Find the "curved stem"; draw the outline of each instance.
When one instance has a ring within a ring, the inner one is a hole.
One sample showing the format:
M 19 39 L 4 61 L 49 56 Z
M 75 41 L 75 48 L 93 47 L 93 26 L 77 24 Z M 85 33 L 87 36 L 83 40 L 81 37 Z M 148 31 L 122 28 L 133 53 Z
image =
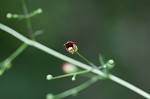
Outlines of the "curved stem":
M 15 37 L 21 41 L 27 44 L 36 48 L 45 52 L 58 58 L 65 61 L 73 64 L 77 66 L 86 70 L 91 70 L 91 72 L 104 77 L 108 77 L 111 80 L 118 83 L 118 84 L 122 85 L 131 90 L 148 99 L 150 99 L 150 94 L 149 94 L 146 92 L 137 87 L 136 87 L 133 85 L 115 76 L 111 74 L 107 75 L 109 74 L 106 74 L 103 72 L 95 68 L 93 68 L 90 66 L 80 62 L 64 55 L 58 52 L 43 45 L 35 41 L 33 41 L 25 37 L 19 33 L 12 29 L 0 23 L 0 29 L 2 29 L 2 30 L 7 32 Z

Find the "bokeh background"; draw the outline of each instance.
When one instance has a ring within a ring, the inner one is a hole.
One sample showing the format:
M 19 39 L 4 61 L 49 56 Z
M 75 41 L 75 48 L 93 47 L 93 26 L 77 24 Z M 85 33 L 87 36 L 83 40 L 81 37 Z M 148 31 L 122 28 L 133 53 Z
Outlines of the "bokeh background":
M 75 41 L 79 48 L 80 53 L 96 64 L 96 65 L 100 65 L 98 57 L 100 54 L 104 55 L 106 59 L 112 59 L 116 62 L 115 68 L 110 72 L 113 74 L 129 82 L 150 93 L 150 86 L 149 88 L 150 80 L 149 76 L 150 74 L 150 43 L 150 1 L 148 0 L 26 0 L 27 5 L 30 13 L 31 12 L 39 8 L 43 8 L 43 13 L 31 18 L 32 25 L 34 31 L 39 30 L 44 30 L 44 34 L 41 35 L 36 38 L 37 41 L 55 50 L 80 61 L 85 62 L 75 55 L 71 55 L 65 51 L 65 49 L 62 45 L 67 41 Z M 57 94 L 74 87 L 82 83 L 88 79 L 82 77 L 78 77 L 76 81 L 72 82 L 70 77 L 56 80 L 48 81 L 45 79 L 47 74 L 51 74 L 55 76 L 63 74 L 61 66 L 64 62 L 37 49 L 32 47 L 28 47 L 25 51 L 14 60 L 12 68 L 4 73 L 0 78 L 0 99 L 45 99 L 47 93 Z M 143 97 L 133 92 L 128 89 L 109 80 L 105 80 L 98 82 L 81 92 L 76 96 L 71 96 L 65 98 L 67 99 L 144 99 Z M 14 29 L 24 35 L 28 37 L 28 31 L 24 20 L 7 19 L 6 16 L 7 13 L 16 13 L 21 14 L 23 13 L 21 0 L 0 0 L 0 22 Z M 4 31 L 0 30 L 0 61 L 2 61 L 15 51 L 22 43 L 18 40 Z

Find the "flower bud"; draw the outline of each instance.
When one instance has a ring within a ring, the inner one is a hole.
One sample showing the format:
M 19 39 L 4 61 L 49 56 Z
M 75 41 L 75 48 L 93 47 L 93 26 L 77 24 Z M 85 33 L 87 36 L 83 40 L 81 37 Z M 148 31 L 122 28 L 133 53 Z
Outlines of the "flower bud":
M 71 73 L 79 71 L 77 70 L 79 69 L 75 66 L 69 63 L 65 63 L 62 65 L 62 69 L 64 73 Z
M 112 60 L 108 60 L 106 64 L 105 63 L 104 68 L 107 68 L 108 70 L 113 69 L 113 68 L 115 64 L 114 60 L 110 59 Z
M 69 53 L 74 54 L 76 51 L 77 53 L 78 48 L 74 42 L 70 41 L 68 41 L 68 42 L 64 44 L 64 45 L 66 49 Z
M 51 94 L 47 94 L 46 99 L 55 99 L 54 95 L 50 93 Z
M 50 80 L 54 77 L 52 75 L 48 74 L 46 77 L 47 80 Z

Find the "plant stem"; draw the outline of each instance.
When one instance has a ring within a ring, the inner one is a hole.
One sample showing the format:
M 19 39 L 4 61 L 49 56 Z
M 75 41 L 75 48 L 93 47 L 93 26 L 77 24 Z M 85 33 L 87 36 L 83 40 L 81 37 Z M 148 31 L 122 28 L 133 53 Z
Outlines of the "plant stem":
M 103 77 L 96 76 L 94 77 L 93 77 L 89 80 L 76 87 L 69 90 L 68 90 L 56 95 L 54 95 L 54 99 L 56 98 L 57 99 L 61 99 L 66 97 L 70 95 L 75 95 L 79 92 L 88 87 L 94 83 L 101 79 L 103 79 Z
M 0 29 L 1 29 L 6 32 L 7 32 L 21 41 L 27 44 L 36 48 L 45 52 L 58 58 L 65 61 L 75 65 L 86 70 L 91 70 L 91 72 L 96 74 L 100 76 L 106 77 L 108 76 L 109 79 L 119 84 L 124 86 L 129 89 L 144 97 L 148 99 L 150 99 L 150 94 L 149 94 L 135 86 L 119 78 L 111 74 L 108 75 L 109 74 L 106 74 L 103 72 L 95 68 L 93 68 L 90 66 L 80 62 L 64 55 L 56 51 L 41 44 L 35 41 L 29 39 L 25 37 L 19 33 L 12 29 L 7 26 L 4 25 L 0 23 Z
M 35 40 L 34 34 L 33 33 L 31 21 L 29 16 L 27 15 L 29 15 L 28 10 L 26 5 L 25 0 L 22 0 L 23 8 L 24 14 L 26 18 L 27 30 L 28 28 L 29 35 L 32 40 Z
M 3 61 L 0 63 L 0 77 L 5 71 L 5 70 L 9 69 L 12 65 L 12 61 L 25 50 L 28 45 L 25 43 L 23 43 L 18 49 L 7 58 Z
M 97 68 L 97 66 L 95 65 L 86 58 L 83 56 L 78 52 L 76 52 L 77 55 L 87 62 L 87 63 L 95 68 Z
M 23 43 L 14 53 L 10 55 L 7 59 L 11 61 L 15 59 L 15 58 L 25 50 L 28 45 L 25 43 Z
M 108 76 L 110 80 L 111 80 L 129 89 L 135 92 L 140 95 L 141 95 L 146 98 L 149 99 L 150 99 L 150 94 L 149 94 L 137 87 L 123 80 L 118 77 L 114 76 L 116 75 L 109 74 L 109 76 Z
M 24 43 L 18 48 L 18 49 L 7 58 L 0 64 L 2 64 L 1 68 L 1 72 L 0 75 L 2 75 L 6 69 L 10 68 L 11 64 L 12 61 L 18 56 L 27 48 L 28 44 Z M 23 7 L 25 19 L 26 21 L 28 31 L 32 40 L 35 40 L 34 36 L 32 32 L 32 27 L 31 23 L 30 18 L 28 15 L 28 10 L 24 0 L 22 0 Z M 9 65 L 6 65 L 6 63 L 9 63 Z
M 24 43 L 18 48 L 18 49 L 7 58 L 0 64 L 2 64 L 1 68 L 1 72 L 0 75 L 2 75 L 6 69 L 10 68 L 11 64 L 12 61 L 18 56 L 27 48 L 28 44 Z M 32 26 L 30 21 L 30 17 L 28 17 L 28 11 L 24 0 L 22 0 L 23 7 L 24 13 L 26 15 L 24 15 L 26 19 L 25 18 L 28 30 L 29 33 L 32 39 L 34 40 L 34 36 L 32 32 Z M 7 65 L 5 64 L 10 63 Z
M 49 80 L 51 80 L 55 79 L 62 78 L 70 76 L 73 76 L 75 73 L 77 75 L 87 73 L 91 71 L 89 70 L 84 70 L 82 71 L 76 72 L 67 74 L 54 77 L 51 77 L 53 78 Z

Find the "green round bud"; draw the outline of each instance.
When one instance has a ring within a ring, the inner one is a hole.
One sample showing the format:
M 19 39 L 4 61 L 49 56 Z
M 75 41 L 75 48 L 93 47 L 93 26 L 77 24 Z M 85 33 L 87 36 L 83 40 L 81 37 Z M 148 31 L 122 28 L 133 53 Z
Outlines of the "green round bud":
M 50 80 L 54 77 L 53 76 L 49 74 L 49 75 L 46 76 L 47 81 L 48 80 Z
M 42 13 L 42 9 L 40 7 L 38 10 L 37 8 L 37 13 L 40 13 L 38 14 Z
M 47 94 L 46 99 L 54 99 L 54 95 L 52 94 Z
M 106 64 L 106 68 L 108 69 L 112 69 L 114 66 L 115 65 L 114 60 L 110 59 L 112 60 L 109 60 Z
M 11 13 L 7 13 L 6 17 L 9 19 L 12 18 L 12 14 Z

